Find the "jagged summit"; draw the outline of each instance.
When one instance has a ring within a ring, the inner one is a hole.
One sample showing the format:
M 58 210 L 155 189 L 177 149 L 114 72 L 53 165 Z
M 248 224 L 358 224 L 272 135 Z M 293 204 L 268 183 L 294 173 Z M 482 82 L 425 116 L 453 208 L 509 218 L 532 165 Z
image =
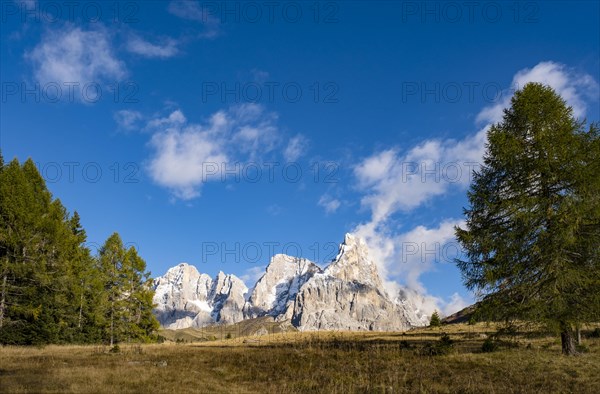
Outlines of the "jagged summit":
M 321 272 L 320 268 L 314 263 L 307 259 L 294 257 L 283 254 L 277 254 L 271 258 L 270 262 L 265 271 L 265 273 L 256 283 L 244 309 L 245 314 L 249 317 L 258 317 L 266 315 L 277 317 L 284 315 L 280 319 L 290 318 L 293 308 L 293 304 L 297 293 L 301 286 L 316 273 Z
M 200 274 L 195 267 L 186 263 L 181 263 L 169 269 L 165 275 L 154 280 L 155 295 L 153 300 L 156 305 L 155 313 L 162 327 L 176 329 L 190 327 L 199 327 L 209 324 L 220 323 L 234 323 L 243 319 L 241 309 L 245 301 L 244 297 L 248 290 L 242 280 L 233 275 L 227 275 L 222 272 L 218 273 L 214 280 L 206 274 Z
M 343 243 L 339 246 L 339 251 L 336 257 L 325 270 L 325 273 L 342 280 L 351 282 L 356 281 L 369 284 L 379 289 L 383 290 L 383 286 L 375 263 L 370 258 L 367 244 L 363 239 L 347 232 Z
M 347 330 L 404 330 L 427 323 L 418 309 L 418 294 L 411 292 L 400 292 L 393 300 L 385 293 L 376 265 L 370 258 L 367 243 L 361 238 L 348 233 L 339 248 L 339 252 L 335 259 L 323 270 L 310 260 L 278 253 L 272 257 L 263 274 L 250 291 L 242 280 L 233 275 L 227 275 L 221 271 L 212 280 L 208 275 L 199 273 L 195 267 L 182 263 L 168 270 L 166 274 L 154 280 L 156 312 L 162 325 L 169 328 L 199 327 L 211 324 L 230 324 L 246 319 L 269 316 L 278 321 L 289 321 L 300 330 L 342 329 Z

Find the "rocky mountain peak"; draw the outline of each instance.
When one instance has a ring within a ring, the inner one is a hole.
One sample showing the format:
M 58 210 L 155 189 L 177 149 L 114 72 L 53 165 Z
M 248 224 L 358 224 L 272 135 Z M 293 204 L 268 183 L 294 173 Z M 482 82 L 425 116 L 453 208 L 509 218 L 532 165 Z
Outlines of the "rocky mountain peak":
M 346 234 L 335 258 L 324 271 L 308 259 L 279 254 L 272 257 L 262 276 L 256 283 L 250 292 L 242 280 L 234 275 L 228 275 L 220 271 L 212 280 L 208 275 L 199 273 L 195 267 L 183 263 L 172 268 L 162 277 L 155 279 L 155 312 L 164 328 L 200 327 L 212 324 L 231 324 L 246 319 L 268 316 L 279 321 L 287 321 L 300 330 L 342 329 L 347 330 L 402 330 L 426 324 L 427 317 L 421 307 L 423 303 L 416 292 L 398 292 L 393 299 L 385 292 L 376 265 L 369 256 L 368 246 L 363 239 L 352 234 Z
M 307 271 L 316 269 L 319 270 L 315 263 L 307 259 L 303 258 L 295 257 L 284 254 L 276 254 L 271 259 L 266 269 L 266 272 L 278 277 L 287 275 L 282 272 L 291 274 L 292 272 L 297 275 L 301 275 L 307 272 Z
M 379 276 L 376 264 L 370 259 L 368 247 L 366 243 L 363 239 L 349 233 L 345 235 L 344 242 L 340 245 L 338 254 L 331 264 L 326 268 L 325 273 L 348 282 L 358 282 L 368 284 L 380 289 L 383 291 L 383 286 Z
M 270 262 L 263 275 L 257 282 L 252 291 L 244 310 L 247 317 L 258 317 L 266 315 L 277 316 L 282 315 L 288 318 L 292 316 L 291 315 L 296 294 L 302 285 L 311 277 L 316 273 L 321 272 L 320 268 L 314 263 L 307 259 L 290 256 L 283 254 L 277 254 L 271 258 Z
M 241 313 L 245 300 L 245 295 L 248 290 L 242 280 L 233 275 L 226 275 L 222 272 L 218 273 L 214 280 L 207 274 L 202 274 L 193 266 L 186 263 L 182 263 L 170 268 L 164 276 L 155 279 L 153 283 L 155 292 L 153 300 L 156 305 L 155 312 L 159 321 L 164 327 L 174 329 L 189 327 L 198 327 L 208 324 L 219 322 L 237 322 L 243 318 Z

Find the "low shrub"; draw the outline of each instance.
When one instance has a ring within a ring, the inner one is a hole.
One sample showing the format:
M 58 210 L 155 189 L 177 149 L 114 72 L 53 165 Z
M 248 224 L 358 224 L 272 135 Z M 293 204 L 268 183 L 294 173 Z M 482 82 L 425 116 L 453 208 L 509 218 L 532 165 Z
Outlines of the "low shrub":
M 487 353 L 494 352 L 498 350 L 499 346 L 498 342 L 493 339 L 489 337 L 483 342 L 481 349 L 482 352 Z
M 452 352 L 454 347 L 454 343 L 451 339 L 447 333 L 443 333 L 439 341 L 425 345 L 420 351 L 421 355 L 428 356 L 433 356 L 446 355 Z

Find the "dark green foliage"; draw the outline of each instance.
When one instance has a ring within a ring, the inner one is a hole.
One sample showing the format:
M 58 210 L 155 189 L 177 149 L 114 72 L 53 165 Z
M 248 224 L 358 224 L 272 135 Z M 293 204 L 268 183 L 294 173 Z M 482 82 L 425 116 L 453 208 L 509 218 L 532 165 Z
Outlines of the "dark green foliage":
M 481 347 L 481 351 L 485 353 L 493 352 L 498 350 L 499 346 L 497 341 L 490 337 L 488 337 L 484 342 Z
M 85 247 L 86 235 L 77 212 L 71 216 L 58 199 L 54 199 L 48 190 L 33 161 L 29 159 L 21 165 L 16 158 L 7 164 L 0 163 L 0 343 L 34 345 L 50 343 L 71 343 L 98 342 L 104 340 L 107 327 L 104 311 L 107 298 L 105 290 L 106 281 L 98 260 L 91 256 L 89 249 Z M 132 340 L 147 340 L 157 327 L 156 321 L 151 315 L 152 297 L 144 262 L 133 252 L 128 252 L 126 274 L 130 280 L 125 287 L 114 289 L 118 292 L 131 294 L 133 298 L 128 316 L 133 316 L 127 328 Z
M 442 323 L 439 315 L 437 311 L 434 311 L 430 319 L 430 327 L 440 327 Z
M 98 259 L 100 275 L 102 279 L 104 291 L 103 316 L 107 326 L 105 339 L 111 343 L 126 341 L 148 341 L 156 339 L 151 336 L 158 328 L 158 323 L 152 314 L 152 300 L 153 294 L 149 277 L 144 260 L 139 257 L 136 250 L 132 247 L 126 250 L 119 235 L 115 233 L 107 239 L 100 251 Z
M 593 338 L 600 338 L 600 328 L 596 328 L 591 332 L 590 337 Z
M 434 356 L 445 355 L 449 354 L 453 351 L 454 347 L 454 342 L 447 333 L 443 333 L 439 340 L 437 342 L 428 344 L 423 347 L 420 352 L 421 355 L 430 356 Z
M 400 348 L 403 349 L 411 349 L 412 347 L 412 346 L 409 341 L 405 340 L 401 340 L 403 341 L 400 341 Z
M 596 123 L 586 129 L 584 122 L 574 119 L 572 110 L 551 88 L 538 84 L 528 84 L 512 98 L 511 107 L 505 111 L 503 121 L 490 128 L 483 166 L 475 175 L 468 195 L 470 207 L 465 210 L 466 228 L 456 228 L 457 237 L 466 252 L 466 259 L 457 261 L 467 287 L 483 295 L 479 310 L 484 318 L 493 320 L 524 319 L 544 322 L 563 333 L 564 353 L 572 353 L 573 327 L 578 323 L 596 321 L 600 318 L 600 176 L 600 133 Z

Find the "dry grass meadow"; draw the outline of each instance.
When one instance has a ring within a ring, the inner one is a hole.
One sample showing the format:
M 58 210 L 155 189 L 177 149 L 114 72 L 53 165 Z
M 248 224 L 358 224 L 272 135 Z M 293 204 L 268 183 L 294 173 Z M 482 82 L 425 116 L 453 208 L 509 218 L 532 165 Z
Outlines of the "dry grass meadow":
M 118 353 L 108 352 L 109 348 L 100 346 L 47 346 L 42 348 L 0 347 L 0 392 L 73 392 L 80 393 L 151 392 L 254 393 L 258 392 L 293 393 L 315 392 L 338 393 L 366 392 L 381 393 L 447 392 L 476 393 L 541 393 L 564 392 L 600 393 L 600 339 L 591 337 L 592 327 L 586 327 L 581 355 L 573 357 L 561 356 L 559 338 L 523 328 L 502 338 L 494 352 L 481 352 L 485 337 L 495 332 L 496 327 L 480 323 L 476 325 L 454 325 L 409 331 L 405 333 L 372 333 L 326 332 L 316 333 L 282 332 L 257 336 L 236 336 L 236 329 L 227 336 L 227 330 L 164 332 L 165 337 L 177 340 L 154 345 L 121 345 Z M 436 349 L 443 332 L 448 333 L 453 343 L 442 355 L 430 349 Z

